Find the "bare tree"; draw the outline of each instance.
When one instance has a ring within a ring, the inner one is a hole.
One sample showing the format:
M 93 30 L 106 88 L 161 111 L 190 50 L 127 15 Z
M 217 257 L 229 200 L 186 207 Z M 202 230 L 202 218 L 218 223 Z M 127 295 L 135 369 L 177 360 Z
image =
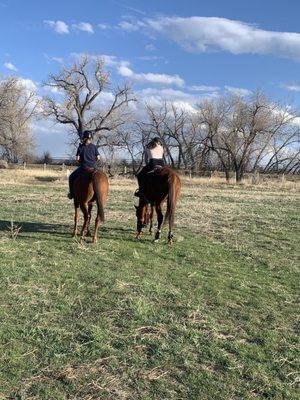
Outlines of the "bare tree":
M 231 157 L 229 153 L 225 147 L 222 142 L 222 134 L 224 130 L 223 126 L 227 115 L 230 111 L 230 108 L 224 98 L 221 98 L 216 101 L 209 101 L 207 100 L 198 105 L 198 109 L 199 119 L 201 124 L 206 131 L 206 138 L 205 143 L 206 147 L 212 151 L 217 155 L 220 162 L 221 166 L 225 173 L 226 179 L 228 182 L 230 178 L 230 171 L 232 167 L 232 162 Z
M 147 119 L 139 124 L 141 135 L 145 137 L 156 136 L 160 137 L 163 141 L 166 153 L 166 161 L 174 168 L 181 169 L 179 168 L 192 169 L 201 168 L 201 160 L 203 160 L 204 152 L 203 154 L 205 137 L 203 135 L 203 131 L 197 117 L 185 109 L 181 108 L 170 102 L 164 101 L 159 108 L 150 105 L 146 105 Z
M 150 135 L 149 131 L 144 127 L 144 123 L 136 121 L 136 122 L 118 130 L 118 135 L 120 142 L 119 142 L 121 149 L 129 155 L 133 170 L 134 173 L 136 173 L 142 168 L 143 160 L 143 156 L 145 145 L 149 141 Z
M 32 153 L 34 146 L 34 141 L 31 133 L 30 126 L 31 122 L 38 112 L 39 101 L 34 90 L 25 85 L 23 81 L 14 77 L 10 77 L 0 82 L 0 117 L 1 121 L 0 132 L 0 149 L 4 158 L 11 162 L 17 162 L 21 160 L 25 160 Z
M 261 93 L 256 93 L 252 98 L 247 99 L 240 97 L 224 97 L 214 101 L 208 101 L 204 102 L 199 105 L 199 113 L 203 124 L 205 125 L 207 133 L 207 146 L 211 148 L 218 156 L 221 163 L 225 171 L 226 177 L 228 180 L 230 170 L 234 169 L 237 182 L 242 180 L 246 170 L 255 170 L 264 160 L 267 169 L 279 153 L 291 146 L 299 135 L 299 126 L 295 125 L 295 121 L 297 116 L 294 112 L 291 112 L 290 107 L 284 107 L 269 100 Z M 279 143 L 273 155 L 269 155 L 272 143 Z
M 78 140 L 84 130 L 91 129 L 100 136 L 100 132 L 105 131 L 112 131 L 123 125 L 129 118 L 128 108 L 127 107 L 130 102 L 135 101 L 129 85 L 119 86 L 112 90 L 110 84 L 110 75 L 105 69 L 104 61 L 100 58 L 96 59 L 88 56 L 83 56 L 80 60 L 69 67 L 63 67 L 61 71 L 57 74 L 51 74 L 48 81 L 45 85 L 61 93 L 60 100 L 54 96 L 45 98 L 45 114 L 48 116 L 54 116 L 55 120 L 59 123 L 65 124 L 71 127 L 71 131 L 75 133 Z

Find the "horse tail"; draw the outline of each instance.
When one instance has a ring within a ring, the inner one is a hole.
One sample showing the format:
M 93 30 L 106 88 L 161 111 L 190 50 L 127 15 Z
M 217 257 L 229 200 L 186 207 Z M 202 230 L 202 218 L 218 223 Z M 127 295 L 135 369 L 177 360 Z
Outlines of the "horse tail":
M 167 209 L 165 219 L 165 223 L 168 219 L 169 225 L 171 227 L 172 227 L 174 223 L 174 218 L 177 201 L 179 195 L 180 185 L 180 181 L 176 173 L 172 172 L 171 172 L 168 177 L 168 190 Z
M 102 195 L 99 183 L 99 181 L 97 178 L 97 173 L 94 173 L 92 180 L 94 193 L 95 193 L 96 199 L 97 204 L 98 214 L 99 217 L 101 222 L 104 222 L 105 219 L 104 214 L 104 208 L 103 204 Z

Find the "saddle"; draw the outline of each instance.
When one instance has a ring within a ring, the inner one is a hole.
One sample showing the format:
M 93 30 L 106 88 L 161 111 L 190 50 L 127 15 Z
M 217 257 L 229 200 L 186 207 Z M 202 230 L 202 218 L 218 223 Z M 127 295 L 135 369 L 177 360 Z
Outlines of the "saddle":
M 158 170 L 162 169 L 164 167 L 160 165 L 156 165 L 152 170 L 147 172 L 147 174 L 151 174 L 157 171 Z
M 83 171 L 88 173 L 91 174 L 95 172 L 97 170 L 94 168 L 85 167 L 84 166 Z
M 88 178 L 90 182 L 92 182 L 93 176 L 96 171 L 96 169 L 87 167 L 85 167 L 82 171 L 82 173 L 84 173 L 88 175 Z

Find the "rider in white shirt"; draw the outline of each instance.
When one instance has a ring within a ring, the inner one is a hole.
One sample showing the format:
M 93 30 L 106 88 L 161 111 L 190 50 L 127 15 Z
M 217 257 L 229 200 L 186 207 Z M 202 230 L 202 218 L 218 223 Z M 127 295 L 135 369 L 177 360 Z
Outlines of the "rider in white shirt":
M 139 198 L 143 191 L 143 182 L 146 174 L 152 170 L 157 166 L 163 167 L 165 165 L 163 157 L 164 157 L 164 149 L 162 145 L 161 139 L 159 137 L 155 137 L 145 146 L 144 156 L 146 164 L 143 168 L 137 175 L 138 183 L 140 188 L 134 193 Z

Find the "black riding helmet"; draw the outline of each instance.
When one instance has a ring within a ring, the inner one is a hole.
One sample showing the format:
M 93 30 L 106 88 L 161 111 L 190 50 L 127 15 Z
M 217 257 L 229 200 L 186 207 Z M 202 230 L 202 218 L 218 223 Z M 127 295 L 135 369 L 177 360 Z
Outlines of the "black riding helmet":
M 90 139 L 94 138 L 93 137 L 93 132 L 91 130 L 87 130 L 83 132 L 82 136 L 82 140 L 84 141 Z

